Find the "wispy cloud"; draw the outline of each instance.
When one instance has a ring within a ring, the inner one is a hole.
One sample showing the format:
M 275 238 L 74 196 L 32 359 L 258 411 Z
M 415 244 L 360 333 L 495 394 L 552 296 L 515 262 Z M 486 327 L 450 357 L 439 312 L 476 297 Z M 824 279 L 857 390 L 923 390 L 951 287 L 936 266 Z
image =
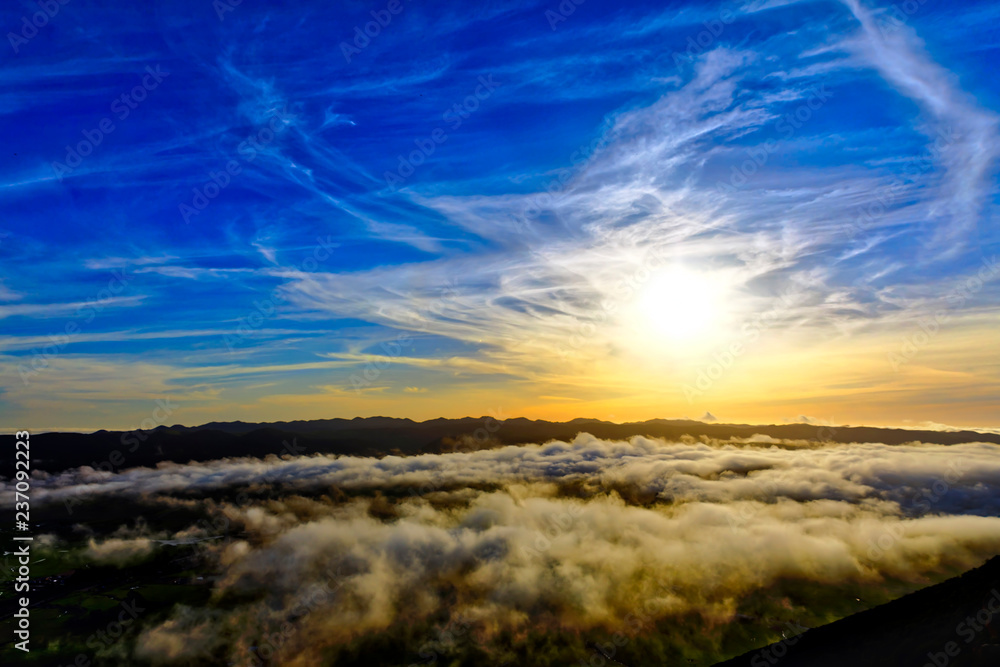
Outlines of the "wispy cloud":
M 950 257 L 960 253 L 963 245 L 979 239 L 970 239 L 970 235 L 981 222 L 983 210 L 993 190 L 992 170 L 1000 151 L 1000 116 L 978 105 L 976 100 L 958 86 L 955 75 L 933 61 L 911 29 L 904 25 L 886 22 L 880 25 L 873 11 L 863 6 L 859 0 L 844 0 L 862 26 L 862 38 L 857 46 L 876 70 L 896 89 L 922 106 L 932 119 L 926 131 L 940 148 L 938 152 L 942 163 L 944 184 L 941 201 L 936 208 L 938 228 L 930 242 L 932 254 Z

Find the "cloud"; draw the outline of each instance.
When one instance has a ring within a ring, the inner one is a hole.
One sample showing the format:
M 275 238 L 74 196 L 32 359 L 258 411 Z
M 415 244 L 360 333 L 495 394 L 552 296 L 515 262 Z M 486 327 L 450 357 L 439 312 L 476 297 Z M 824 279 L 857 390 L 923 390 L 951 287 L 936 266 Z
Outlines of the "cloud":
M 80 312 L 92 312 L 99 308 L 137 307 L 141 305 L 146 297 L 141 295 L 134 296 L 115 297 L 68 303 L 61 303 L 0 305 L 0 319 L 18 316 L 32 316 L 40 318 L 53 318 L 64 316 L 71 320 L 84 319 Z
M 133 538 L 129 539 L 117 538 L 111 538 L 100 542 L 90 539 L 84 553 L 85 557 L 99 564 L 110 564 L 122 566 L 141 560 L 153 552 L 155 546 L 153 541 L 148 538 Z
M 880 21 L 873 11 L 863 6 L 859 0 L 843 0 L 861 24 L 863 37 L 859 47 L 873 67 L 895 88 L 921 105 L 933 118 L 934 128 L 929 134 L 935 139 L 936 152 L 945 168 L 944 201 L 938 216 L 944 220 L 933 240 L 934 254 L 954 257 L 968 240 L 968 236 L 978 223 L 993 187 L 989 172 L 1000 153 L 1000 117 L 979 105 L 974 99 L 957 86 L 956 77 L 931 59 L 914 32 L 896 19 Z
M 916 443 L 892 446 L 878 443 L 826 444 L 810 441 L 783 441 L 763 436 L 725 441 L 686 438 L 677 443 L 637 436 L 628 441 L 604 441 L 583 433 L 571 442 L 552 442 L 542 445 L 509 446 L 477 451 L 407 457 L 389 456 L 379 459 L 323 455 L 282 459 L 231 459 L 185 464 L 162 463 L 157 469 L 136 468 L 115 474 L 84 467 L 50 476 L 36 484 L 36 503 L 58 503 L 70 498 L 105 498 L 122 494 L 175 493 L 185 489 L 203 493 L 261 481 L 303 491 L 333 486 L 348 489 L 431 489 L 524 483 L 583 483 L 605 489 L 632 488 L 670 503 L 755 501 L 768 503 L 784 498 L 799 501 L 835 499 L 856 504 L 892 502 L 902 514 L 917 512 L 923 504 L 918 495 L 947 476 L 947 490 L 933 504 L 936 511 L 983 515 L 1000 510 L 1000 495 L 993 492 L 1000 484 L 1000 446 L 976 443 L 945 446 Z
M 749 522 L 747 507 L 693 503 L 674 508 L 635 507 L 612 495 L 585 501 L 552 497 L 546 488 L 515 485 L 504 491 L 478 493 L 460 509 L 436 510 L 419 500 L 403 500 L 393 506 L 397 519 L 386 522 L 369 515 L 370 502 L 358 501 L 299 522 L 278 501 L 265 508 L 224 508 L 228 516 L 244 527 L 248 539 L 232 542 L 216 553 L 225 568 L 215 594 L 262 599 L 219 621 L 219 635 L 237 632 L 240 617 L 271 628 L 299 615 L 298 606 L 325 588 L 335 591 L 299 618 L 300 629 L 281 655 L 314 655 L 364 635 L 382 633 L 443 611 L 475 628 L 481 642 L 489 646 L 503 631 L 523 631 L 529 626 L 548 631 L 625 630 L 625 620 L 634 609 L 655 609 L 658 618 L 680 620 L 691 614 L 710 624 L 729 623 L 747 596 L 785 580 L 803 579 L 831 586 L 852 582 L 876 588 L 888 577 L 914 580 L 945 566 L 970 567 L 1000 547 L 1000 519 L 979 517 L 900 519 L 885 516 L 878 507 L 846 506 L 839 502 L 798 503 L 787 501 L 758 508 Z M 236 645 L 252 643 L 258 628 L 244 628 Z M 189 628 L 165 626 L 150 633 L 183 635 Z M 881 551 L 876 542 L 885 535 L 893 537 L 889 548 Z M 178 657 L 200 657 L 196 648 Z M 199 625 L 209 617 L 192 618 Z
M 803 167 L 801 157 L 828 140 L 817 125 L 829 122 L 825 98 L 813 109 L 820 83 L 836 101 L 842 93 L 827 73 L 784 82 L 777 91 L 761 85 L 773 70 L 761 67 L 766 52 L 717 46 L 693 61 L 682 85 L 663 88 L 652 102 L 609 113 L 587 150 L 573 152 L 555 180 L 532 179 L 528 193 L 459 194 L 414 186 L 409 194 L 414 204 L 446 219 L 451 227 L 479 238 L 484 245 L 473 254 L 453 253 L 428 261 L 356 271 L 296 277 L 283 287 L 290 300 L 306 311 L 363 319 L 388 327 L 420 331 L 476 346 L 476 356 L 524 378 L 553 380 L 585 372 L 582 360 L 596 361 L 634 345 L 626 333 L 638 325 L 627 318 L 631 299 L 623 289 L 645 257 L 662 258 L 661 264 L 690 266 L 725 283 L 724 320 L 706 343 L 762 312 L 778 312 L 773 329 L 845 332 L 853 326 L 900 316 L 891 292 L 859 285 L 857 267 L 886 240 L 881 230 L 920 213 L 892 208 L 857 247 L 846 238 L 845 227 L 887 177 L 875 170 L 829 164 Z M 732 192 L 719 190 L 729 183 L 730 172 L 758 153 L 766 156 L 746 184 Z M 805 108 L 811 119 L 789 137 L 774 141 L 789 114 Z M 839 77 L 856 63 L 831 48 L 821 55 Z M 560 351 L 572 337 L 583 338 L 569 362 Z M 907 184 L 896 197 L 900 201 L 916 198 L 921 185 Z M 876 283 L 888 268 L 879 260 L 867 280 Z M 897 147 L 887 142 L 884 151 L 889 156 Z
M 356 124 L 348 115 L 334 112 L 332 107 L 328 107 L 324 113 L 324 121 L 320 128 L 320 130 L 330 127 L 334 127 L 342 125 L 355 126 Z
M 334 655 L 355 641 L 384 647 L 412 629 L 462 623 L 471 642 L 502 663 L 504 637 L 532 630 L 556 636 L 622 632 L 637 641 L 654 625 L 676 650 L 693 640 L 706 655 L 721 655 L 725 630 L 738 617 L 767 625 L 791 604 L 800 623 L 824 623 L 824 591 L 863 586 L 868 601 L 892 598 L 889 579 L 916 588 L 949 571 L 971 568 L 1000 549 L 1000 446 L 981 443 L 953 445 L 854 443 L 778 440 L 761 436 L 722 441 L 707 438 L 602 440 L 583 434 L 573 440 L 435 455 L 373 458 L 322 456 L 224 460 L 107 472 L 84 468 L 35 479 L 33 501 L 42 507 L 74 499 L 102 503 L 129 498 L 166 509 L 207 512 L 209 519 L 154 540 L 146 527 L 121 528 L 105 540 L 91 539 L 85 552 L 98 562 L 123 563 L 149 554 L 155 543 L 192 545 L 218 572 L 212 597 L 223 604 L 177 609 L 169 618 L 143 628 L 135 648 L 138 657 L 158 655 L 167 663 L 204 659 L 221 652 L 234 659 L 278 629 L 287 629 L 274 654 L 278 664 L 304 664 Z M 642 628 L 634 625 L 637 609 L 648 616 Z M 797 602 L 782 598 L 795 581 Z M 437 647 L 446 656 L 459 648 Z

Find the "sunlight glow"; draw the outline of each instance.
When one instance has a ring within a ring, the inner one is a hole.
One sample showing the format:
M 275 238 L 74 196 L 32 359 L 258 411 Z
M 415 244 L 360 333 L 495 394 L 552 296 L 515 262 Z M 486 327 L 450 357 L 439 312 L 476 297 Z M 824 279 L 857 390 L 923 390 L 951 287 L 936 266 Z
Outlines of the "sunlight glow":
M 637 325 L 654 337 L 675 344 L 685 344 L 715 337 L 727 314 L 729 291 L 719 278 L 707 274 L 676 267 L 654 274 L 640 292 L 635 309 L 635 314 L 638 319 Z

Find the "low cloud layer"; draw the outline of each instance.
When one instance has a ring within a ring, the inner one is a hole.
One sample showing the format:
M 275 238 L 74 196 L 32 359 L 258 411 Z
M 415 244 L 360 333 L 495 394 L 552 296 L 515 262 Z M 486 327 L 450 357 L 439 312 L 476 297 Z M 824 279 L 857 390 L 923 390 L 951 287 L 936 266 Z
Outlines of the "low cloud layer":
M 898 504 L 904 513 L 919 512 L 933 495 L 934 512 L 995 514 L 1000 508 L 1000 446 L 984 442 L 946 446 L 922 444 L 888 445 L 877 443 L 823 444 L 807 441 L 777 441 L 766 436 L 726 441 L 688 439 L 676 443 L 636 436 L 628 441 L 604 441 L 583 433 L 572 441 L 437 455 L 374 458 L 322 456 L 260 459 L 239 458 L 187 464 L 163 463 L 155 469 L 137 468 L 116 474 L 85 467 L 36 480 L 36 502 L 62 502 L 89 497 L 134 496 L 158 493 L 201 493 L 250 484 L 277 484 L 288 490 L 306 491 L 334 487 L 356 490 L 401 488 L 415 495 L 442 488 L 537 482 L 575 482 L 609 488 L 626 487 L 654 494 L 658 500 L 675 503 L 699 501 L 718 503 L 742 500 L 772 502 L 780 498 L 802 501 L 832 499 L 859 503 L 880 500 Z
M 1000 551 L 1000 447 L 990 444 L 938 445 L 826 444 L 759 437 L 736 441 L 601 440 L 583 434 L 573 441 L 408 458 L 307 457 L 263 460 L 236 459 L 107 473 L 84 468 L 36 480 L 36 502 L 48 504 L 142 496 L 142 501 L 204 510 L 211 519 L 178 532 L 174 540 L 210 539 L 196 545 L 217 573 L 211 604 L 200 608 L 177 607 L 170 618 L 141 631 L 134 650 L 137 659 L 166 663 L 225 658 L 238 664 L 257 664 L 263 647 L 274 664 L 325 665 L 381 637 L 379 646 L 406 646 L 408 664 L 482 651 L 493 665 L 517 658 L 516 647 L 539 633 L 575 637 L 580 645 L 536 662 L 586 656 L 586 637 L 614 634 L 637 647 L 644 637 L 668 637 L 655 655 L 670 657 L 689 651 L 721 658 L 726 634 L 743 622 L 769 628 L 785 617 L 812 626 L 975 566 Z M 138 533 L 88 545 L 89 556 L 111 562 L 150 553 L 150 539 Z
M 153 541 L 147 538 L 136 538 L 130 539 L 112 538 L 102 542 L 91 539 L 84 553 L 87 558 L 97 563 L 123 565 L 142 558 L 152 553 L 154 546 Z

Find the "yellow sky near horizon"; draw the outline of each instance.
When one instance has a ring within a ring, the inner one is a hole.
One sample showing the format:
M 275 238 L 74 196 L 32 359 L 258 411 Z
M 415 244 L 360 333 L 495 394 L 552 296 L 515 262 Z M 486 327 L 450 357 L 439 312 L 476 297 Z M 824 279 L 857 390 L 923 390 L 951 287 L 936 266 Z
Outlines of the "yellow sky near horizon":
M 646 343 L 636 349 L 603 355 L 610 338 L 598 333 L 563 358 L 557 353 L 536 364 L 531 375 L 503 374 L 501 363 L 458 358 L 431 364 L 401 355 L 387 364 L 369 386 L 356 388 L 344 383 L 346 370 L 335 360 L 301 369 L 301 385 L 265 381 L 271 373 L 286 375 L 287 367 L 242 369 L 262 377 L 261 384 L 222 389 L 185 391 L 170 380 L 180 369 L 150 366 L 135 368 L 134 386 L 115 375 L 116 367 L 107 367 L 104 381 L 95 381 L 93 373 L 73 379 L 58 369 L 40 376 L 44 389 L 36 407 L 58 417 L 44 423 L 7 423 L 5 427 L 52 430 L 129 429 L 166 424 L 195 425 L 212 421 L 276 421 L 381 415 L 419 420 L 487 415 L 563 421 L 583 417 L 619 422 L 664 418 L 701 418 L 709 412 L 722 422 L 760 424 L 799 421 L 803 416 L 822 423 L 904 427 L 925 423 L 967 428 L 1000 428 L 1000 362 L 993 351 L 999 316 L 981 314 L 948 320 L 932 336 L 913 323 L 884 332 L 875 327 L 836 335 L 811 329 L 767 329 L 752 337 L 738 329 L 705 345 L 692 345 L 690 357 L 679 353 L 676 341 L 659 350 Z M 80 408 L 77 383 L 86 382 L 94 400 Z M 72 358 L 52 360 L 69 372 Z M 159 405 L 166 399 L 169 415 Z

